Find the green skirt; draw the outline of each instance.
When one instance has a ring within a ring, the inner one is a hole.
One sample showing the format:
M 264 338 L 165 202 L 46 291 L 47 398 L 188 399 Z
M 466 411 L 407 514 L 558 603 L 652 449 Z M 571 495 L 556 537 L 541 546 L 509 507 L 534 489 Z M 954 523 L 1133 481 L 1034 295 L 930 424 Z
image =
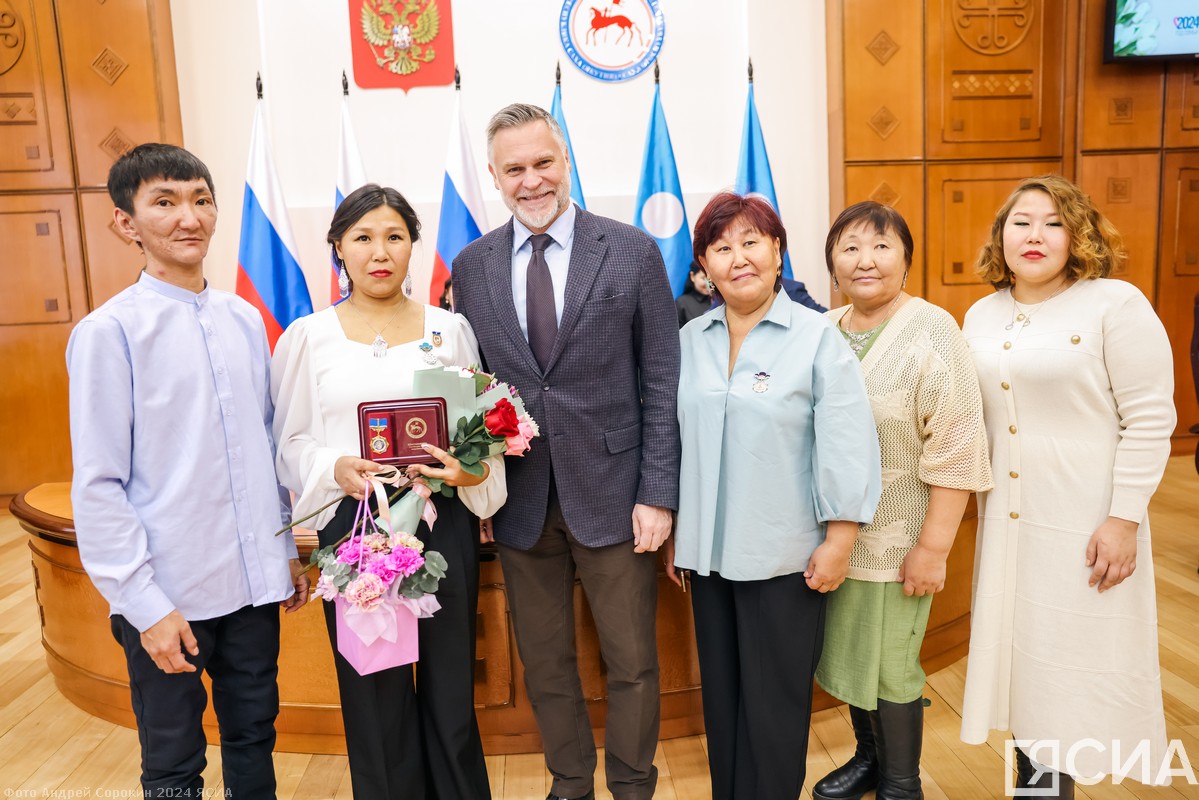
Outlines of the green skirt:
M 879 698 L 895 703 L 909 703 L 921 697 L 925 682 L 925 674 L 920 664 L 919 656 L 930 613 L 932 596 L 910 597 L 904 594 L 902 584 L 897 582 L 872 582 L 848 579 L 828 598 L 823 653 L 814 678 L 824 690 L 838 699 L 865 710 L 875 710 Z

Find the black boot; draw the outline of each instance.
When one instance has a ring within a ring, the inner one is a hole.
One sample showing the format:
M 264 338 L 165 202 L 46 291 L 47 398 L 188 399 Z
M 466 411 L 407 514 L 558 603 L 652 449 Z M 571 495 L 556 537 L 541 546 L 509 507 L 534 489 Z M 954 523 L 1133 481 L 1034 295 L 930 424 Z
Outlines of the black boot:
M 1052 770 L 1038 764 L 1035 768 L 1027 753 L 1016 747 L 1017 777 L 1016 788 L 1034 788 L 1044 790 L 1050 790 L 1054 785 L 1055 777 L 1057 789 L 1056 793 L 1038 793 L 1037 797 L 1049 800 L 1073 800 L 1075 795 L 1074 788 L 1074 780 L 1070 775 Z M 1037 768 L 1041 770 L 1037 775 Z
M 879 699 L 877 712 L 872 716 L 873 730 L 879 762 L 879 781 L 876 794 L 877 800 L 923 800 L 919 769 L 923 726 L 923 699 L 918 699 L 909 703 L 898 704 Z
M 857 744 L 855 753 L 845 764 L 831 772 L 814 785 L 813 800 L 858 800 L 867 792 L 875 788 L 878 783 L 878 765 L 875 742 L 871 724 L 872 712 L 849 705 L 850 717 Z

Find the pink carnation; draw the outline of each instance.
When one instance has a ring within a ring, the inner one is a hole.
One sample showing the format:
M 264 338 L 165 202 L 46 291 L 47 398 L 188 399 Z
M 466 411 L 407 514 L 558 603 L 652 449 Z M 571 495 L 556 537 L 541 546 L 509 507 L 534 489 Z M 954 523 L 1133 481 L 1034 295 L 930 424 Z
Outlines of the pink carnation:
M 327 576 L 321 575 L 314 590 L 314 596 L 327 601 L 331 601 L 335 600 L 338 594 L 336 586 L 333 583 Z
M 425 561 L 422 555 L 414 550 L 402 548 L 394 551 L 385 558 L 388 568 L 405 577 L 410 576 L 422 567 Z
M 369 572 L 363 572 L 347 586 L 345 596 L 347 601 L 365 610 L 371 610 L 382 602 L 386 588 L 380 577 Z
M 383 582 L 385 586 L 390 586 L 398 574 L 398 570 L 394 569 L 391 564 L 391 556 L 389 555 L 375 560 L 363 567 L 363 572 L 375 575 Z
M 518 432 L 514 435 L 506 437 L 506 442 L 507 448 L 504 455 L 521 456 L 529 449 L 529 443 L 531 439 L 537 436 L 537 432 L 531 423 L 525 419 L 521 419 L 518 423 Z
M 337 560 L 342 563 L 351 564 L 356 564 L 359 560 L 361 556 L 362 546 L 362 539 L 355 537 L 349 539 L 340 545 L 337 550 Z

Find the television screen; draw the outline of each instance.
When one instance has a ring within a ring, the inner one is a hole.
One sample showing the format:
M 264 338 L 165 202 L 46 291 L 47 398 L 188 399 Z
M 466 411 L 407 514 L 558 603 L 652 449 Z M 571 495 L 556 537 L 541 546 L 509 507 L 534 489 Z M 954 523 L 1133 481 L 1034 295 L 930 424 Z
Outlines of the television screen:
M 1199 59 L 1199 3 L 1195 0 L 1108 0 L 1105 33 L 1105 62 L 1115 62 L 1136 59 Z

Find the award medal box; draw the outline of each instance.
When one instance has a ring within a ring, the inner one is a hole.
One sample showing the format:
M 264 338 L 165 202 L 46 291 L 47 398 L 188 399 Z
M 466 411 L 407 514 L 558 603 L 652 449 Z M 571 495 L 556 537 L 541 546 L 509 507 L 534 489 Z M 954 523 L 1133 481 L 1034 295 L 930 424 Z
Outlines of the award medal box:
M 436 464 L 440 462 L 422 448 L 421 444 L 429 444 L 444 450 L 449 446 L 446 405 L 445 399 L 440 397 L 427 397 L 404 400 L 367 402 L 358 405 L 358 416 L 362 457 L 375 463 L 399 466 L 414 464 Z

